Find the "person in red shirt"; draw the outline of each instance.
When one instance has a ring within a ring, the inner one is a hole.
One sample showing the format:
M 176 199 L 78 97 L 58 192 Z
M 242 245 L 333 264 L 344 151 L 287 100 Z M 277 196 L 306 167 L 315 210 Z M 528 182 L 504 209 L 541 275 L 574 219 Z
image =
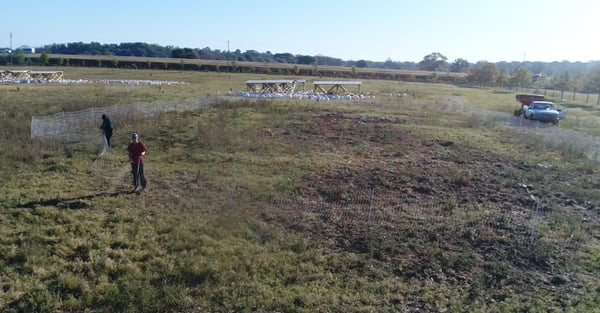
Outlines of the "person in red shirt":
M 141 189 L 144 190 L 146 187 L 147 182 L 144 173 L 144 162 L 143 157 L 147 151 L 146 147 L 139 139 L 137 133 L 132 133 L 131 138 L 132 142 L 128 146 L 129 160 L 131 164 L 133 179 L 134 191 L 138 191 L 141 185 Z

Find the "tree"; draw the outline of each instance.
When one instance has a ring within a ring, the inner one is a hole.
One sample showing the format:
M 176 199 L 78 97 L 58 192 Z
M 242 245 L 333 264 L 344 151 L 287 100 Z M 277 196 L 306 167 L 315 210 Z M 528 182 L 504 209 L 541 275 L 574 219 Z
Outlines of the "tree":
M 423 60 L 419 63 L 419 67 L 421 70 L 434 71 L 444 71 L 448 69 L 447 57 L 437 52 L 433 52 L 433 53 L 425 56 Z
M 483 87 L 492 85 L 497 83 L 497 78 L 498 72 L 495 64 L 485 61 L 481 61 L 476 64 L 471 70 L 471 71 L 467 77 L 467 80 L 478 85 Z
M 572 78 L 573 86 L 573 100 L 575 100 L 575 95 L 576 97 L 577 90 L 583 90 L 584 88 L 585 81 L 585 77 L 584 73 L 580 72 L 578 72 L 574 75 L 576 76 Z
M 250 62 L 260 62 L 264 61 L 263 58 L 259 52 L 255 50 L 248 50 L 243 54 L 246 60 Z
M 296 58 L 290 53 L 281 53 L 279 54 L 274 54 L 273 58 L 274 58 L 275 61 L 282 63 L 287 63 L 291 64 L 296 63 Z
M 539 88 L 546 88 L 544 87 L 550 85 L 551 81 L 546 77 L 548 76 L 541 74 L 543 73 L 537 73 L 539 74 L 534 74 L 532 77 L 532 87 Z
M 319 65 L 336 66 L 341 66 L 344 64 L 342 60 L 340 59 L 330 57 L 326 56 L 319 55 L 318 57 L 319 61 Z
M 21 65 L 25 63 L 25 56 L 22 50 L 21 49 L 17 49 L 12 52 L 12 56 L 13 64 Z
M 518 88 L 519 87 L 524 87 L 530 84 L 532 80 L 532 73 L 527 69 L 523 66 L 518 66 L 513 72 L 510 79 L 510 83 L 514 85 L 517 90 Z
M 194 59 L 198 58 L 194 50 L 189 48 L 186 48 L 182 49 L 173 49 L 171 53 L 171 57 L 173 58 L 177 58 Z
M 49 64 L 49 58 L 48 53 L 44 51 L 44 52 L 41 53 L 40 57 L 40 61 L 41 65 L 46 66 Z
M 383 65 L 384 68 L 395 69 L 397 68 L 396 63 L 394 62 L 389 58 L 388 58 Z
M 429 78 L 429 82 L 433 83 L 437 83 L 439 79 L 439 74 L 437 72 L 433 72 L 433 74 L 432 72 Z
M 363 60 L 360 60 L 356 62 L 356 67 L 361 68 L 366 68 L 367 66 L 367 61 Z
M 564 96 L 564 91 L 569 90 L 574 87 L 573 86 L 573 82 L 571 79 L 568 71 L 565 71 L 560 74 L 552 79 L 551 83 L 552 83 L 553 88 L 557 89 L 561 91 L 561 100 L 563 100 Z
M 451 64 L 450 69 L 451 72 L 467 72 L 469 68 L 470 65 L 468 61 L 464 59 L 460 58 L 458 59 L 457 59 Z
M 544 72 L 544 63 L 540 62 L 532 62 L 528 67 L 532 72 L 533 73 L 539 74 Z
M 316 61 L 315 57 L 312 56 L 300 55 L 298 57 L 297 55 L 297 60 L 298 64 L 310 65 L 315 63 Z
M 502 88 L 509 80 L 508 72 L 504 69 L 499 69 L 497 72 L 495 82 L 496 80 L 496 85 Z
M 586 87 L 589 91 L 594 92 L 598 94 L 598 98 L 597 105 L 600 105 L 600 68 L 597 69 L 590 73 L 589 78 L 587 82 Z

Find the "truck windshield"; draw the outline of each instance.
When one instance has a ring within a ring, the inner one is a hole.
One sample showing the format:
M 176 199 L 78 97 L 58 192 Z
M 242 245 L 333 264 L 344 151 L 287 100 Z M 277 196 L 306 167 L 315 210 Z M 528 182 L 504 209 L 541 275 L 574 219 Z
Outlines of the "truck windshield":
M 535 104 L 534 107 L 535 109 L 542 110 L 547 110 L 552 109 L 552 106 L 548 104 Z

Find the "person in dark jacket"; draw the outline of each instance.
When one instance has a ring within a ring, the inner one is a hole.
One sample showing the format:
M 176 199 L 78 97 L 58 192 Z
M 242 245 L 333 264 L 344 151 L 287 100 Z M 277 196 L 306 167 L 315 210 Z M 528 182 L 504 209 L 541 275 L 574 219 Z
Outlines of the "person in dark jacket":
M 113 126 L 111 121 L 104 113 L 101 117 L 102 119 L 102 123 L 100 127 L 102 130 L 105 138 L 106 148 L 110 150 L 111 146 L 110 140 L 112 136 L 113 130 Z

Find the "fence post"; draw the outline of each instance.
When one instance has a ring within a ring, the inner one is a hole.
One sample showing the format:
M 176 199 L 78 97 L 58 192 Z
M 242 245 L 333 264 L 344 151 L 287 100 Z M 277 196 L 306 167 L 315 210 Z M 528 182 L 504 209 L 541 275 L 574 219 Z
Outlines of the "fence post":
M 229 209 L 231 209 L 235 208 L 236 204 L 236 198 L 237 181 L 238 180 L 234 181 L 231 189 L 230 189 L 228 205 Z
M 370 223 L 371 221 L 371 216 L 373 203 L 374 197 L 374 192 L 375 188 L 372 188 L 372 191 L 370 200 L 368 216 L 367 222 Z
M 534 238 L 537 225 L 537 217 L 540 205 L 538 201 L 536 199 L 535 206 L 534 215 L 533 219 L 533 223 L 531 231 L 530 240 L 530 244 L 533 245 Z

